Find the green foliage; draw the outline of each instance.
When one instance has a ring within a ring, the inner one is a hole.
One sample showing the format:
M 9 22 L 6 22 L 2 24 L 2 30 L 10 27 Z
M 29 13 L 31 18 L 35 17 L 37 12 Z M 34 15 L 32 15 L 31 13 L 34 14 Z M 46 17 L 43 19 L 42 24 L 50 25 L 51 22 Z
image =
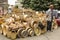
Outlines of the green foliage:
M 22 0 L 23 7 L 28 8 L 29 8 L 30 2 L 30 0 Z
M 47 10 L 48 9 L 50 4 L 54 4 L 55 5 L 55 9 L 59 9 L 60 7 L 60 1 L 48 0 L 22 0 L 23 7 L 26 8 L 30 8 L 34 10 L 40 11 L 43 10 Z

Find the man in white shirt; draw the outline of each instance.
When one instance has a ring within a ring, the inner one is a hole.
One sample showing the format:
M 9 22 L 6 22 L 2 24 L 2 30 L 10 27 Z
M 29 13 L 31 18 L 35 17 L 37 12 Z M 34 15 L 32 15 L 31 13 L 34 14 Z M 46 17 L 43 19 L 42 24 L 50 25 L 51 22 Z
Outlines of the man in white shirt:
M 8 13 L 11 13 L 13 8 L 13 5 L 9 5 L 8 9 Z
M 51 4 L 49 7 L 50 8 L 46 11 L 47 17 L 47 32 L 48 30 L 51 31 L 52 25 L 53 17 L 57 18 L 57 15 L 58 11 L 56 10 L 54 10 L 54 5 Z
M 4 14 L 3 13 L 3 7 L 0 7 L 0 15 Z

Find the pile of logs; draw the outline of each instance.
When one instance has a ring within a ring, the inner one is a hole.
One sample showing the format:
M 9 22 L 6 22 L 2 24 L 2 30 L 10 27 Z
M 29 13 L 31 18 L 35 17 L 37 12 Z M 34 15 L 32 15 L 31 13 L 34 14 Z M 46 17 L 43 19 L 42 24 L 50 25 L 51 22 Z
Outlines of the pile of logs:
M 34 35 L 38 36 L 46 32 L 47 30 L 46 31 L 47 26 L 46 15 L 45 13 L 32 11 L 31 12 L 29 11 L 24 11 L 24 12 L 16 14 L 16 13 L 9 14 L 5 16 L 2 17 L 5 17 L 4 22 L 0 22 L 1 26 L 0 24 L 0 30 L 1 28 L 0 33 L 1 33 L 5 36 L 7 36 L 9 38 L 14 39 L 18 37 L 20 38 L 21 37 L 25 38 L 23 37 L 34 36 Z M 55 21 L 55 23 L 56 23 L 56 22 Z M 55 26 L 55 25 L 54 24 L 54 26 Z

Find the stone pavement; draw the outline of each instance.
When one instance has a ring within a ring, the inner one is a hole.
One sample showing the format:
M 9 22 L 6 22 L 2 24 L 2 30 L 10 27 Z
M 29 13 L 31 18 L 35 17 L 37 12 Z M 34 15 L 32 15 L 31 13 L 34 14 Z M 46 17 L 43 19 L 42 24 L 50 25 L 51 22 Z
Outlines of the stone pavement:
M 49 32 L 49 31 L 44 34 L 43 34 L 39 36 L 30 37 L 17 39 L 15 40 L 60 40 L 60 26 L 58 29 L 54 30 L 52 31 L 54 32 Z M 12 40 L 10 39 L 9 39 L 0 34 L 0 40 Z

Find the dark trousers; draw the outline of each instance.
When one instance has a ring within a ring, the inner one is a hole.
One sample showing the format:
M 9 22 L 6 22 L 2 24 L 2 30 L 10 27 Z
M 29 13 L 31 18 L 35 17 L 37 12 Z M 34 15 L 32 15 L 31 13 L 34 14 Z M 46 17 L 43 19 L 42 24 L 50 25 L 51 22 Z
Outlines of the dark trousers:
M 47 32 L 48 30 L 51 31 L 52 25 L 52 21 L 47 21 Z

